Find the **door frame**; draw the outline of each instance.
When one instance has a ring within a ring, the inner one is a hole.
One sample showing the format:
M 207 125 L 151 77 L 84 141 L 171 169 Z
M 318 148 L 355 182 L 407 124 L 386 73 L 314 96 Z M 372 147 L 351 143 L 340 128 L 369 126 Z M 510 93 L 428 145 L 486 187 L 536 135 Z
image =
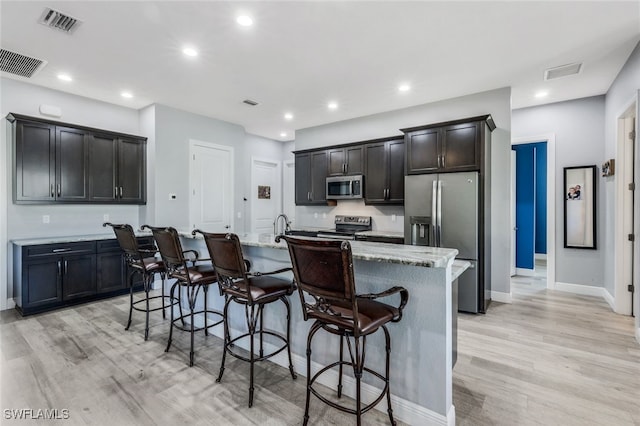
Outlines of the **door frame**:
M 616 174 L 620 178 L 616 179 L 614 241 L 614 290 L 612 307 L 615 313 L 626 315 L 631 315 L 631 304 L 635 303 L 634 310 L 638 318 L 638 309 L 637 296 L 635 301 L 631 296 L 625 297 L 629 293 L 627 289 L 623 274 L 624 262 L 624 254 L 628 247 L 624 226 L 625 217 L 624 203 L 627 192 L 623 178 L 626 171 L 623 157 L 624 151 L 625 134 L 620 134 L 620 123 L 624 127 L 623 120 L 635 113 L 635 129 L 636 133 L 635 144 L 634 172 L 637 182 L 639 175 L 638 119 L 638 96 L 636 95 L 630 99 L 616 116 L 615 128 L 616 134 Z M 639 243 L 637 237 L 633 247 L 636 259 L 632 260 L 634 274 L 635 295 L 640 294 L 638 283 L 638 263 Z M 638 235 L 638 212 L 640 208 L 640 196 L 636 195 L 634 201 L 634 233 Z
M 195 213 L 193 210 L 191 192 L 195 182 L 193 180 L 193 174 L 191 168 L 191 160 L 194 154 L 194 146 L 202 146 L 209 149 L 215 149 L 229 152 L 230 161 L 229 176 L 229 185 L 228 189 L 230 194 L 229 217 L 229 232 L 234 232 L 234 211 L 235 195 L 234 191 L 235 181 L 235 175 L 234 148 L 230 146 L 224 145 L 193 139 L 189 139 L 189 156 L 188 179 L 189 183 L 188 192 L 188 199 L 189 229 L 195 223 L 194 219 Z
M 546 134 L 522 137 L 512 139 L 511 145 L 525 144 L 539 142 L 547 142 L 547 281 L 547 289 L 555 289 L 556 283 L 556 224 L 556 150 L 556 138 L 555 133 Z M 515 204 L 515 199 L 512 198 L 510 203 Z
M 254 164 L 257 162 L 272 164 L 276 165 L 277 169 L 277 174 L 279 181 L 278 191 L 277 193 L 278 199 L 276 201 L 277 208 L 279 212 L 283 212 L 282 205 L 282 193 L 283 179 L 282 172 L 283 174 L 282 160 L 260 157 L 251 156 L 250 180 L 251 186 L 249 193 L 250 195 L 250 228 L 249 232 L 254 233 L 255 215 L 256 211 L 254 202 L 257 198 L 257 189 L 258 183 L 255 181 L 256 177 L 254 171 Z M 272 197 L 273 195 L 273 191 L 271 191 Z

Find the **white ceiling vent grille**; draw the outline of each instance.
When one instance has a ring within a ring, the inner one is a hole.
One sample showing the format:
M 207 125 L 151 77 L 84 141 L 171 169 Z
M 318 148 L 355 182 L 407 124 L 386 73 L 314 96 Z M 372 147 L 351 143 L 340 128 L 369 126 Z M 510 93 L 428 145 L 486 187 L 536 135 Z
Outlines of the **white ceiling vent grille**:
M 72 33 L 77 27 L 81 22 L 75 18 L 74 18 L 59 11 L 49 8 L 45 8 L 38 22 L 49 27 L 68 33 Z
M 4 49 L 0 49 L 0 71 L 18 75 L 24 77 L 31 78 L 47 64 L 47 62 L 42 60 L 27 56 Z
M 545 70 L 544 76 L 544 80 L 550 80 L 571 75 L 579 74 L 582 68 L 582 63 L 573 63 L 575 64 L 570 64 L 552 68 Z

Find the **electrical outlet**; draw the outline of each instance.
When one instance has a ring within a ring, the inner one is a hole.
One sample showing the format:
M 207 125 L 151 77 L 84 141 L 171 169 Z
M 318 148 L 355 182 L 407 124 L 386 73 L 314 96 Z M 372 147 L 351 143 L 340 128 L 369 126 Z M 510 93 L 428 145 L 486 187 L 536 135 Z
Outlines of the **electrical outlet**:
M 316 213 L 318 212 L 314 213 L 314 219 L 318 219 L 318 213 Z
M 392 222 L 396 222 L 396 215 L 394 214 L 391 215 L 391 220 Z
M 242 218 L 242 212 L 237 212 L 237 218 L 240 219 Z
M 48 215 L 43 215 L 42 218 L 42 223 L 46 224 L 50 223 L 50 216 Z
M 104 222 L 108 222 L 110 219 L 110 218 L 109 214 L 104 214 L 103 216 L 103 220 Z
M 326 219 L 327 218 L 327 214 L 325 213 L 323 213 L 322 216 L 323 219 Z

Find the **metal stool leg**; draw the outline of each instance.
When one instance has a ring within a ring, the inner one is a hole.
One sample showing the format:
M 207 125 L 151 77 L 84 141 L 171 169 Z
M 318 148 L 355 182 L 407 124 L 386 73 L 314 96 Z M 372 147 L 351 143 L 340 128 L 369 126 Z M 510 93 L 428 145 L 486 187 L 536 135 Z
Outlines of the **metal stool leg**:
M 312 352 L 311 347 L 312 339 L 316 332 L 321 328 L 321 324 L 316 321 L 311 327 L 308 334 L 306 355 L 307 357 L 307 387 L 306 394 L 305 411 L 303 421 L 303 426 L 307 426 L 309 419 L 309 411 L 311 391 L 311 356 Z
M 229 343 L 231 339 L 230 338 L 228 324 L 228 308 L 230 303 L 232 299 L 230 298 L 226 298 L 223 312 L 224 316 L 223 320 L 224 328 L 223 326 L 224 332 L 224 349 L 223 351 L 221 365 L 218 377 L 216 380 L 217 384 L 221 382 L 224 370 L 226 355 L 228 348 L 231 344 Z
M 162 283 L 161 286 L 162 311 L 163 319 L 166 319 L 165 304 L 165 279 L 166 275 L 164 272 L 160 272 L 161 280 Z M 173 304 L 173 300 L 170 299 L 171 305 Z
M 203 314 L 204 324 L 204 332 L 205 336 L 209 336 L 207 325 L 207 303 L 208 295 L 207 297 L 208 289 L 208 285 L 204 285 L 203 287 L 204 301 L 204 310 Z
M 171 310 L 170 327 L 170 328 L 167 346 L 164 352 L 168 352 L 171 346 L 172 340 L 172 336 L 174 324 L 174 310 L 172 306 Z M 170 292 L 171 299 L 173 299 L 175 292 L 176 286 L 178 286 L 178 281 L 176 281 L 172 286 Z M 182 315 L 181 311 L 180 309 L 181 317 Z
M 149 295 L 153 274 L 148 274 L 150 273 L 143 272 L 143 283 L 145 294 L 145 304 L 146 308 L 145 315 L 145 334 L 144 340 L 147 341 L 149 333 Z
M 297 374 L 295 372 L 292 362 L 291 352 L 290 339 L 290 330 L 291 326 L 290 321 L 290 305 L 286 297 L 280 297 L 286 307 L 287 313 L 287 348 L 289 360 L 289 368 L 292 378 L 295 379 L 297 378 Z
M 385 334 L 386 344 L 386 375 L 385 382 L 386 380 L 387 391 L 388 413 L 392 426 L 396 426 L 396 423 L 393 416 L 393 412 L 391 404 L 391 400 L 390 387 L 389 383 L 390 381 L 390 360 L 391 346 L 390 335 L 387 328 L 383 324 L 382 328 Z
M 339 376 L 338 389 L 338 393 L 337 391 L 338 398 L 341 398 L 343 385 L 342 386 L 343 372 L 343 351 L 344 339 L 344 335 L 340 334 L 340 353 Z
M 250 375 L 249 398 L 249 403 L 248 405 L 250 409 L 253 403 L 254 389 L 254 357 L 255 359 L 254 351 L 254 337 L 256 326 L 257 316 L 261 315 L 262 310 L 260 305 L 256 316 L 254 304 L 250 306 L 251 311 L 250 314 L 247 312 L 248 325 L 250 341 Z M 249 309 L 249 305 L 245 305 L 245 309 Z
M 129 271 L 129 276 L 130 298 L 130 303 L 129 316 L 127 324 L 125 328 L 125 330 L 129 330 L 132 321 L 133 301 L 133 276 L 135 272 L 136 271 Z

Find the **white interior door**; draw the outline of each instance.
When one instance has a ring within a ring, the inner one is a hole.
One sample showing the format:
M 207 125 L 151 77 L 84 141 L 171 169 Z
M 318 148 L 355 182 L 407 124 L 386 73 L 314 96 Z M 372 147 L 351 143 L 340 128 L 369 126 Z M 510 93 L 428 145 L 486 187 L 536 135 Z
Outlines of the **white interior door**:
M 287 161 L 284 163 L 283 178 L 283 207 L 282 211 L 287 215 L 292 224 L 292 229 L 295 222 L 295 161 Z
M 280 161 L 263 159 L 256 158 L 252 157 L 251 176 L 251 230 L 255 233 L 273 233 L 273 223 L 276 217 L 281 211 L 281 168 Z
M 190 193 L 189 211 L 190 215 L 190 226 L 194 229 L 201 229 L 208 232 L 233 232 L 232 226 L 233 208 L 233 148 L 206 142 L 190 140 L 190 165 L 189 169 Z

